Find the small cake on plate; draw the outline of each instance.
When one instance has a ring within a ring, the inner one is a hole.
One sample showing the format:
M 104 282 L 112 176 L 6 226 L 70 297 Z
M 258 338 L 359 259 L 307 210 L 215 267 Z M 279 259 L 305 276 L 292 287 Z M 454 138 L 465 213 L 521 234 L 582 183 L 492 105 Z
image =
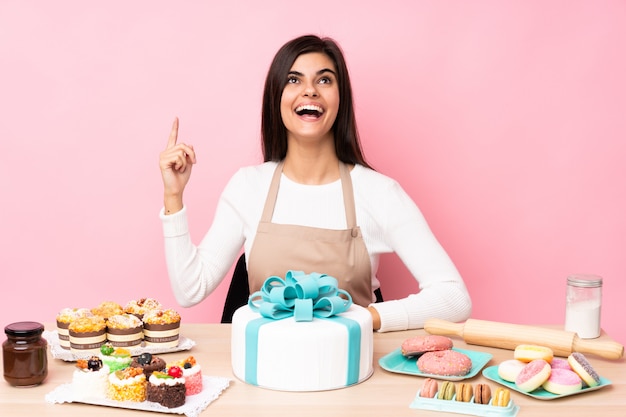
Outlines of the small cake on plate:
M 105 399 L 108 385 L 109 369 L 98 356 L 93 356 L 88 359 L 79 359 L 76 363 L 76 369 L 73 374 L 72 381 L 73 400 L 82 400 L 91 398 L 98 399 Z
M 143 319 L 144 314 L 148 311 L 155 310 L 160 310 L 163 308 L 160 302 L 155 299 L 151 298 L 142 298 L 138 300 L 132 300 L 127 303 L 124 309 L 125 313 L 136 315 L 139 319 Z
M 106 324 L 104 318 L 97 316 L 90 317 L 82 317 L 73 321 L 68 327 L 69 335 L 70 349 L 78 358 L 84 358 L 97 353 L 102 345 L 106 342 Z
M 107 393 L 107 398 L 116 401 L 125 401 L 142 402 L 146 400 L 147 382 L 145 376 L 140 368 L 133 368 L 130 367 L 114 372 L 109 375 L 109 383 Z
M 75 320 L 82 317 L 88 317 L 93 315 L 89 309 L 85 308 L 63 308 L 58 314 L 56 318 L 57 329 L 59 341 L 60 346 L 64 349 L 70 349 L 69 334 L 69 325 Z
M 123 314 L 124 312 L 122 306 L 115 302 L 111 301 L 103 301 L 98 306 L 91 309 L 91 312 L 95 315 L 102 317 L 106 320 L 110 317 L 114 315 Z
M 107 322 L 107 339 L 114 347 L 131 347 L 140 345 L 143 339 L 143 324 L 141 320 L 134 315 L 130 314 L 120 314 L 118 315 L 110 316 Z
M 124 348 L 114 347 L 109 343 L 105 343 L 100 349 L 101 357 L 104 364 L 108 366 L 111 372 L 115 372 L 119 370 L 122 370 L 130 366 L 132 359 L 130 351 Z
M 152 373 L 156 371 L 162 371 L 166 369 L 166 364 L 164 360 L 147 352 L 145 352 L 134 358 L 129 366 L 143 369 L 145 375 L 148 380 Z
M 164 310 L 151 310 L 145 313 L 143 318 L 144 330 L 144 339 L 146 346 L 151 346 L 169 348 L 178 346 L 181 317 L 177 311 L 170 309 Z
M 154 372 L 149 379 L 147 390 L 147 400 L 158 403 L 168 408 L 175 408 L 184 405 L 186 400 L 186 390 L 185 386 L 186 380 L 180 367 L 176 366 L 171 366 L 164 372 L 158 371 Z
M 201 393 L 203 388 L 203 382 L 202 377 L 201 366 L 197 364 L 195 358 L 192 356 L 190 356 L 185 359 L 181 361 L 176 362 L 170 365 L 171 366 L 175 365 L 181 368 L 186 382 L 186 395 L 193 395 Z

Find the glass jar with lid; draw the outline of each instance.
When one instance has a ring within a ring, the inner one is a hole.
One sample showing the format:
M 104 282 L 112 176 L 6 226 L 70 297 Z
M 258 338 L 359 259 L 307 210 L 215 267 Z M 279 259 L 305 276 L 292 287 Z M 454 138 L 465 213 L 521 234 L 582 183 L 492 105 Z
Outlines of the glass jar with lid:
M 567 277 L 566 315 L 565 320 L 565 330 L 577 333 L 580 338 L 587 339 L 596 338 L 600 336 L 601 332 L 601 313 L 602 291 L 602 277 L 596 275 L 584 274 L 574 274 Z
M 2 345 L 3 353 L 4 379 L 11 385 L 18 387 L 24 387 L 35 386 L 41 384 L 47 376 L 48 371 L 47 362 L 47 342 L 42 336 L 44 326 L 40 323 L 29 321 L 18 322 L 7 325 L 4 329 L 7 338 Z

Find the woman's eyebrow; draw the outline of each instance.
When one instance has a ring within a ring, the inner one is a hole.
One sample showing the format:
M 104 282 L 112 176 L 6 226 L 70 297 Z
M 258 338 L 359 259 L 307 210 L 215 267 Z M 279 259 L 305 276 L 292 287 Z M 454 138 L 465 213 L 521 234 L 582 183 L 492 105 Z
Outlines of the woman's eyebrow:
M 329 68 L 324 68 L 318 71 L 317 71 L 316 75 L 321 75 L 325 73 L 330 73 L 336 76 L 336 75 L 335 71 Z M 303 77 L 305 75 L 304 74 L 298 71 L 292 70 L 290 71 L 289 71 L 288 75 L 294 75 L 299 77 Z

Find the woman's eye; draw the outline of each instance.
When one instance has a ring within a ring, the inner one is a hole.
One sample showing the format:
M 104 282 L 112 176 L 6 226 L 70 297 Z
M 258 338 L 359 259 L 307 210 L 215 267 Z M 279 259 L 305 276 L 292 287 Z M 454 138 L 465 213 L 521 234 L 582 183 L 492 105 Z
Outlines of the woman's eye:
M 298 82 L 298 81 L 297 77 L 291 76 L 289 76 L 288 79 L 287 83 L 290 84 L 294 84 Z
M 332 82 L 332 80 L 328 77 L 322 77 L 319 81 L 320 84 L 328 84 Z

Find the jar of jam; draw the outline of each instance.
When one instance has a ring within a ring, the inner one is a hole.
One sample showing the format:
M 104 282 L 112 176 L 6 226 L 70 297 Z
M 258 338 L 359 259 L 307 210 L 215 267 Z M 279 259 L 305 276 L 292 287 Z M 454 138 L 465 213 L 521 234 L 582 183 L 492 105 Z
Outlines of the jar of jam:
M 4 378 L 10 385 L 18 387 L 24 387 L 35 386 L 41 384 L 47 376 L 48 371 L 47 366 L 47 341 L 41 336 L 44 329 L 43 325 L 36 322 L 27 321 L 23 322 L 18 322 L 7 325 L 4 330 L 7 337 L 2 346 L 3 350 L 3 356 Z

